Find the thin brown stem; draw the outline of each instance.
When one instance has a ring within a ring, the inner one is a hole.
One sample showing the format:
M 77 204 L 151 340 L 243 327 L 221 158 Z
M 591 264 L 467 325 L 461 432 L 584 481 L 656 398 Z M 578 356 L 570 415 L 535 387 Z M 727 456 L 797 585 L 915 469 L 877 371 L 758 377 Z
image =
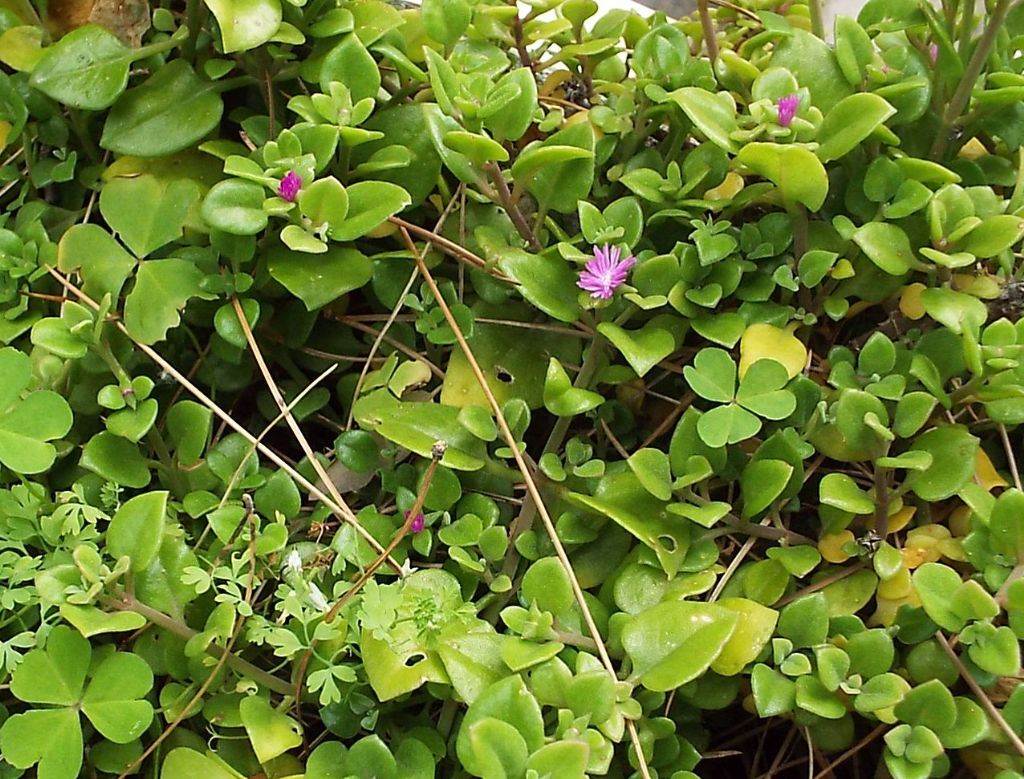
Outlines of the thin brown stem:
M 841 570 L 781 599 L 772 607 L 778 609 L 787 604 L 812 593 L 823 589 L 832 584 L 856 573 L 867 566 L 863 561 L 841 569 Z
M 447 447 L 444 441 L 434 443 L 431 461 L 426 471 L 416 498 L 404 521 L 386 548 L 366 569 L 352 585 L 334 604 L 324 615 L 323 621 L 329 624 L 362 588 L 410 531 L 421 510 L 438 465 Z M 305 676 L 310 661 L 319 641 L 314 637 L 300 661 L 296 675 L 294 695 L 296 709 L 300 705 Z
M 998 426 L 1000 436 L 1005 452 L 1007 458 L 1007 462 L 1017 490 L 1024 491 L 1019 470 L 1017 464 L 1015 454 L 1009 438 L 1008 433 L 1004 424 L 1000 423 Z
M 503 174 L 497 163 L 491 161 L 486 164 L 485 168 L 494 183 L 500 204 L 504 208 L 520 235 L 534 253 L 542 252 L 543 248 L 526 219 L 514 201 Z
M 271 461 L 284 470 L 294 481 L 327 506 L 334 514 L 347 523 L 376 551 L 383 552 L 383 546 L 364 528 L 350 508 L 344 502 L 337 503 L 316 485 L 302 475 L 289 463 L 272 449 L 256 439 L 250 432 L 210 398 L 175 367 L 148 345 L 136 340 L 119 320 L 110 320 L 114 325 L 154 362 L 177 381 L 201 403 L 212 411 L 225 425 L 241 435 Z M 54 268 L 47 266 L 47 271 L 78 298 L 94 310 L 99 310 L 99 305 Z M 395 561 L 388 561 L 397 572 L 400 567 Z
M 935 633 L 935 637 L 944 651 L 957 668 L 961 676 L 985 710 L 1007 737 L 1010 742 L 1020 755 L 1024 758 L 1024 742 L 987 695 L 965 666 L 940 629 Z
M 457 321 L 440 292 L 433 277 L 407 231 L 402 230 L 403 239 L 414 256 L 418 268 L 425 281 L 430 288 L 458 342 L 494 415 L 500 431 L 510 449 L 518 467 L 523 476 L 527 490 L 536 506 L 556 554 L 568 577 L 578 606 L 588 631 L 595 642 L 597 654 L 613 681 L 618 681 L 617 673 L 565 548 L 557 533 L 554 523 L 543 501 L 536 483 L 498 402 L 493 393 Z M 651 779 L 637 729 L 633 720 L 627 720 L 627 726 L 636 755 L 641 774 L 646 779 Z
M 130 611 L 140 614 L 150 622 L 187 641 L 198 634 L 193 629 L 169 616 L 140 602 L 133 597 L 124 594 L 116 598 L 108 598 L 103 600 L 104 605 L 123 611 Z M 211 644 L 206 648 L 206 652 L 218 658 L 226 654 L 228 658 L 225 663 L 242 676 L 250 678 L 270 690 L 283 695 L 291 695 L 292 689 L 288 683 L 238 656 L 225 650 L 216 644 Z
M 709 58 L 713 63 L 717 59 L 718 55 L 718 51 L 717 36 L 715 26 L 710 14 L 708 0 L 697 0 L 698 10 L 706 47 Z
M 253 356 L 271 394 L 300 447 L 319 478 L 337 505 L 348 507 L 336 486 L 313 451 L 273 378 L 266 362 L 252 332 L 237 296 L 232 295 L 232 304 Z M 398 564 L 391 559 L 392 565 L 400 571 Z
M 856 754 L 881 735 L 887 730 L 887 726 L 883 724 L 875 728 L 847 750 L 836 759 L 832 761 L 829 767 L 815 775 L 812 779 L 824 779 L 838 766 Z
M 237 611 L 233 617 L 233 626 L 223 653 L 199 688 L 178 714 L 152 743 L 148 745 L 144 752 L 119 775 L 118 779 L 124 779 L 130 774 L 165 741 L 189 714 L 190 710 L 202 699 L 217 677 L 221 669 L 232 655 L 232 651 L 244 624 L 244 619 L 240 619 Z M 249 546 L 249 576 L 246 584 L 244 600 L 247 604 L 251 604 L 255 575 L 255 542 L 256 532 L 254 510 L 250 504 L 244 521 L 238 527 L 246 526 L 250 529 Z

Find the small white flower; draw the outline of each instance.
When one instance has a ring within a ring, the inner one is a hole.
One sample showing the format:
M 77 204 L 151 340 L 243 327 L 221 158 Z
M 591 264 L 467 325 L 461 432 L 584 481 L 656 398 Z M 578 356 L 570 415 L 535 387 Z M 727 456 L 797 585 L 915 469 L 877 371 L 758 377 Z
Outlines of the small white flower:
M 299 574 L 302 570 L 302 561 L 297 549 L 292 549 L 287 558 L 285 564 L 285 570 L 286 574 Z
M 309 598 L 314 607 L 326 613 L 330 609 L 330 605 L 322 592 L 315 583 L 310 583 L 309 588 Z

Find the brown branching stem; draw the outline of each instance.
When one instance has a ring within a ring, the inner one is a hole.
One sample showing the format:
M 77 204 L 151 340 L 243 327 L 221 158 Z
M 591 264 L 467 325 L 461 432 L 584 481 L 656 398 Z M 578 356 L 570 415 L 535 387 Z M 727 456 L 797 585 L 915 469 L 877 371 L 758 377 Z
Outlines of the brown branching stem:
M 197 635 L 197 631 L 170 616 L 148 606 L 125 593 L 115 598 L 108 598 L 103 600 L 104 605 L 120 611 L 129 611 L 140 614 L 153 624 L 187 641 Z M 205 651 L 217 658 L 227 655 L 226 664 L 241 675 L 250 678 L 273 692 L 284 695 L 290 695 L 293 689 L 287 682 L 274 676 L 268 672 L 215 644 L 210 644 Z
M 485 165 L 485 169 L 493 181 L 500 205 L 504 208 L 520 235 L 534 253 L 542 252 L 543 248 L 526 219 L 515 203 L 501 170 L 495 162 L 491 161 Z
M 426 470 L 413 506 L 408 512 L 405 520 L 381 554 L 369 565 L 352 585 L 334 604 L 324 615 L 323 621 L 329 625 L 340 612 L 364 586 L 407 535 L 421 510 L 438 465 L 446 449 L 446 444 L 441 441 L 434 444 L 431 461 Z M 294 695 L 296 708 L 300 704 L 302 690 L 307 669 L 319 640 L 314 638 L 300 661 L 296 675 Z
M 222 654 L 200 686 L 174 718 L 153 742 L 119 775 L 117 779 L 125 779 L 152 754 L 190 714 L 194 706 L 198 704 L 217 678 L 221 669 L 233 656 L 232 651 L 245 623 L 237 612 L 233 616 L 233 625 Z M 246 526 L 249 530 L 249 573 L 245 587 L 244 602 L 251 605 L 255 580 L 256 556 L 255 552 L 256 524 L 254 509 L 250 500 L 247 505 L 247 513 L 245 519 L 238 527 Z

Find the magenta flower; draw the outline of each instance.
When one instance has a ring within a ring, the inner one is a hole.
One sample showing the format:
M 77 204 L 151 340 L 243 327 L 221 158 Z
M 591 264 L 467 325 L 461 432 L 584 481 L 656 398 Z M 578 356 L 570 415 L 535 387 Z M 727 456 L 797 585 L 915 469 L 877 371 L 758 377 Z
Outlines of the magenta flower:
M 633 256 L 621 259 L 621 251 L 617 247 L 606 245 L 602 247 L 594 247 L 594 258 L 589 260 L 580 274 L 577 286 L 590 293 L 591 297 L 598 299 L 608 299 L 612 297 L 615 290 L 626 281 L 629 269 L 637 262 Z
M 425 523 L 425 518 L 422 513 L 418 513 L 411 521 L 410 526 L 410 531 L 413 533 L 419 533 L 424 529 Z M 409 512 L 405 512 L 406 519 L 409 520 Z
M 278 193 L 280 197 L 289 202 L 294 202 L 302 186 L 302 178 L 294 171 L 289 171 L 281 180 L 278 187 Z
M 778 123 L 783 127 L 788 128 L 796 114 L 800 104 L 800 97 L 794 93 L 780 98 L 777 103 Z

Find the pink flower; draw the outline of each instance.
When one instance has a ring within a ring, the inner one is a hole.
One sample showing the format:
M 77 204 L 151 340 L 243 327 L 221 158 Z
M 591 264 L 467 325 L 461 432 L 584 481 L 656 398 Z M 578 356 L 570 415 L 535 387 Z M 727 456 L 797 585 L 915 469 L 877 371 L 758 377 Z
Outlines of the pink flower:
M 418 513 L 410 522 L 410 531 L 413 533 L 420 533 L 424 528 L 425 522 L 425 518 L 422 513 Z M 408 522 L 409 519 L 409 511 L 405 515 Z
M 289 202 L 294 202 L 302 186 L 302 178 L 294 171 L 289 171 L 281 180 L 278 187 L 278 193 L 280 197 Z
M 577 285 L 596 299 L 608 299 L 612 297 L 615 290 L 626 281 L 629 269 L 637 262 L 632 255 L 622 260 L 619 248 L 607 245 L 600 247 L 595 247 L 593 259 L 589 260 L 581 272 Z
M 778 123 L 783 127 L 788 128 L 796 114 L 800 104 L 800 98 L 797 94 L 792 94 L 781 97 L 777 103 Z
M 936 65 L 938 60 L 939 54 L 939 48 L 937 43 L 931 43 L 928 48 L 928 53 L 930 61 L 932 66 Z

